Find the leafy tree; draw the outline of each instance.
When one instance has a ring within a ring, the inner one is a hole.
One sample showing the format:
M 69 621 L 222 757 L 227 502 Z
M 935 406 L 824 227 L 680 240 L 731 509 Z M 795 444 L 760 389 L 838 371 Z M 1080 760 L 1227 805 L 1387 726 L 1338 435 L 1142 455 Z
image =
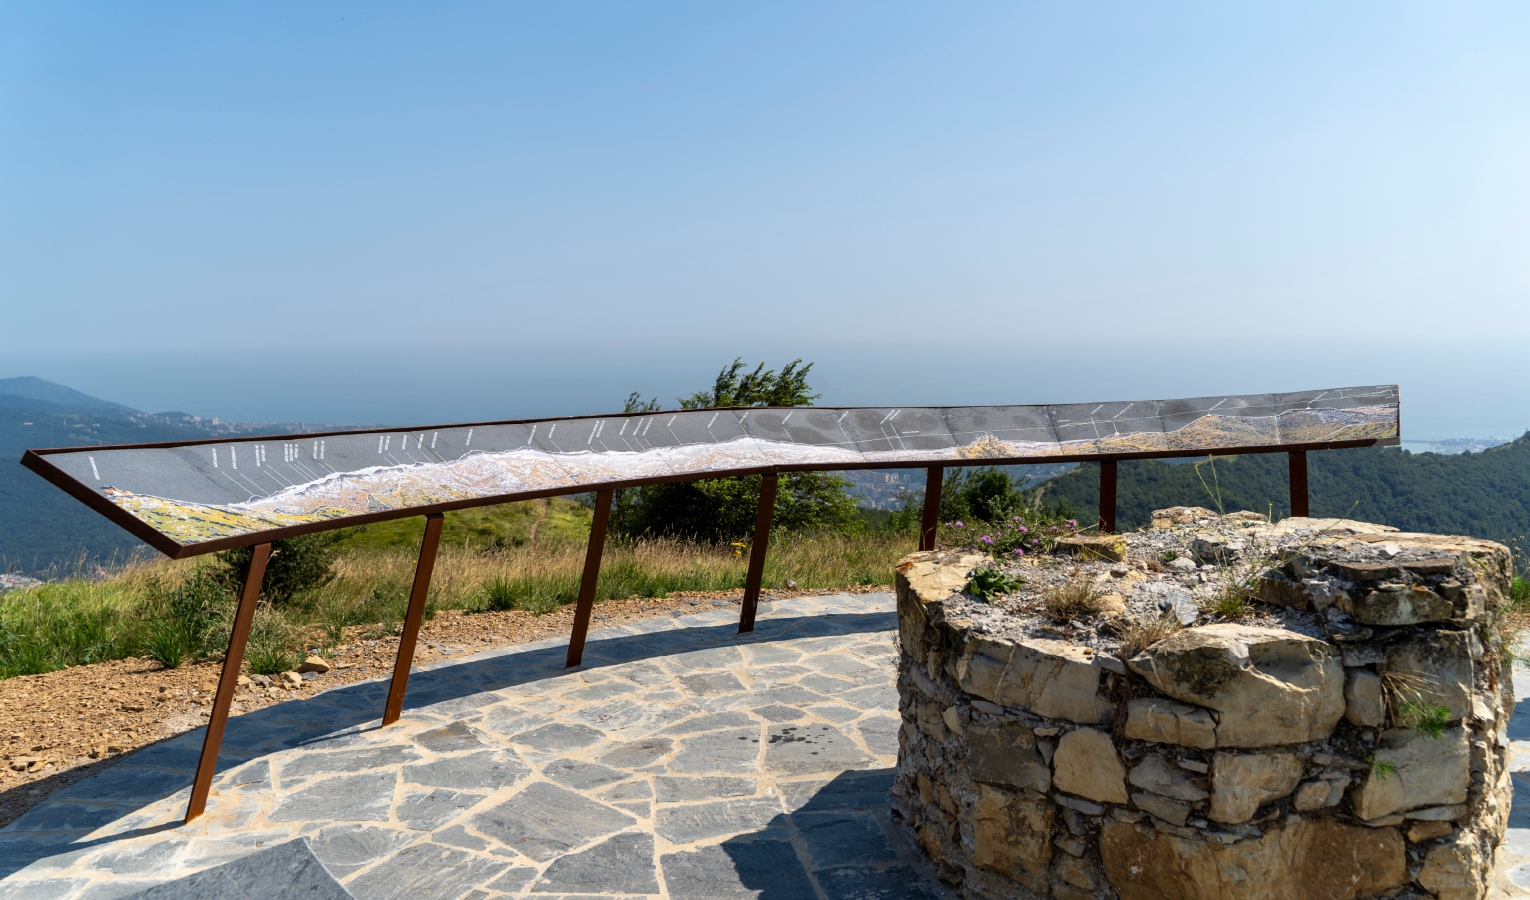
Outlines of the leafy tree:
M 806 379 L 813 363 L 803 365 L 800 358 L 784 366 L 779 373 L 764 368 L 764 363 L 759 363 L 753 371 L 740 375 L 745 367 L 740 356 L 720 371 L 711 389 L 695 392 L 688 398 L 676 398 L 682 409 L 698 409 L 724 407 L 792 407 L 811 406 L 821 395 L 811 393 Z
M 737 540 L 753 534 L 762 477 L 757 475 L 648 486 L 616 492 L 611 525 L 617 533 L 632 537 L 661 535 L 715 542 Z M 723 407 L 808 406 L 821 395 L 811 393 L 806 377 L 812 366 L 796 359 L 777 372 L 759 364 L 750 372 L 739 357 L 721 370 L 710 388 L 676 400 L 684 410 Z M 845 492 L 848 482 L 837 476 L 814 471 L 780 475 L 773 515 L 773 528 L 798 531 L 849 530 L 861 524 L 854 499 Z M 636 391 L 625 401 L 626 412 L 651 412 L 660 409 L 656 397 L 645 401 Z

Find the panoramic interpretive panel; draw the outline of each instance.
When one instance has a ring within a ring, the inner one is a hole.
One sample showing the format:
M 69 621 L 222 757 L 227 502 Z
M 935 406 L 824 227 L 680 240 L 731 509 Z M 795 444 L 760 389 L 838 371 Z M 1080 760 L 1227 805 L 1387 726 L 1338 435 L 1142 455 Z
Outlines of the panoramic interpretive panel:
M 610 487 L 770 471 L 1022 463 L 1397 444 L 1400 436 L 1398 387 L 1374 386 L 1280 394 L 1044 406 L 712 409 L 165 444 L 28 451 L 22 462 L 170 556 L 185 556 L 327 528 L 495 502 Z

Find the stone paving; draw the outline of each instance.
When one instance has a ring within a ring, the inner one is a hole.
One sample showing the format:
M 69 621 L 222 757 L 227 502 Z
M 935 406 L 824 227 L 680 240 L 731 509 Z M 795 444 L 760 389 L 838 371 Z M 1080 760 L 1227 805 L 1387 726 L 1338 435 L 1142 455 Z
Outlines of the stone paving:
M 188 826 L 179 824 L 203 735 L 199 730 L 142 750 L 97 777 L 71 786 L 0 831 L 0 899 L 71 897 L 175 896 L 164 884 L 199 873 L 203 883 L 225 878 L 214 867 L 301 841 L 356 898 L 624 897 L 707 898 L 943 898 L 916 848 L 890 821 L 887 795 L 898 744 L 893 601 L 887 594 L 791 599 L 763 605 L 755 634 L 737 636 L 737 605 L 595 632 L 580 670 L 562 669 L 566 639 L 545 641 L 421 667 L 412 677 L 403 719 L 385 730 L 379 727 L 386 682 L 354 684 L 231 719 L 207 815 Z

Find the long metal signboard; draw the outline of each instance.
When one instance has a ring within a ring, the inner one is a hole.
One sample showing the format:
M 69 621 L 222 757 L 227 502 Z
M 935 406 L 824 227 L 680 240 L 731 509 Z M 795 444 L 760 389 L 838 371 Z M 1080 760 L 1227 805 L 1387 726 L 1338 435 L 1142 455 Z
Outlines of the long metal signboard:
M 1393 385 L 1276 394 L 1041 406 L 709 409 L 161 444 L 28 451 L 21 462 L 169 556 L 184 557 L 319 530 L 519 499 L 653 483 L 762 472 L 1103 460 L 1391 445 L 1399 441 L 1399 392 Z

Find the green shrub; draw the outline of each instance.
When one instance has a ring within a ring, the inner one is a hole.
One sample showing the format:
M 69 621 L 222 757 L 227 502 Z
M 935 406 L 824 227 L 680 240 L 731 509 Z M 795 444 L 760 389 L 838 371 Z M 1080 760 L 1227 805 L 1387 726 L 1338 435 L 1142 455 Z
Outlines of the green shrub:
M 326 585 L 334 579 L 333 567 L 340 542 L 351 536 L 355 529 L 341 529 L 333 531 L 310 534 L 274 542 L 262 583 L 261 598 L 277 606 L 284 605 L 300 594 Z M 229 593 L 237 594 L 242 590 L 253 556 L 253 547 L 241 547 L 216 554 L 216 566 L 211 573 Z
M 178 668 L 192 653 L 191 643 L 183 629 L 175 623 L 167 622 L 159 622 L 151 625 L 143 648 L 146 655 L 168 669 Z
M 246 660 L 251 672 L 255 674 L 274 675 L 294 669 L 301 659 L 292 646 L 293 630 L 279 611 L 263 603 L 253 619 L 247 645 Z
M 1417 699 L 1407 699 L 1399 702 L 1396 708 L 1396 719 L 1405 726 L 1417 730 L 1431 738 L 1440 739 L 1452 720 L 1451 710 L 1444 705 L 1427 703 Z
M 1023 579 L 994 568 L 981 568 L 974 571 L 964 590 L 981 600 L 989 603 L 998 596 L 1018 590 L 1024 583 Z

